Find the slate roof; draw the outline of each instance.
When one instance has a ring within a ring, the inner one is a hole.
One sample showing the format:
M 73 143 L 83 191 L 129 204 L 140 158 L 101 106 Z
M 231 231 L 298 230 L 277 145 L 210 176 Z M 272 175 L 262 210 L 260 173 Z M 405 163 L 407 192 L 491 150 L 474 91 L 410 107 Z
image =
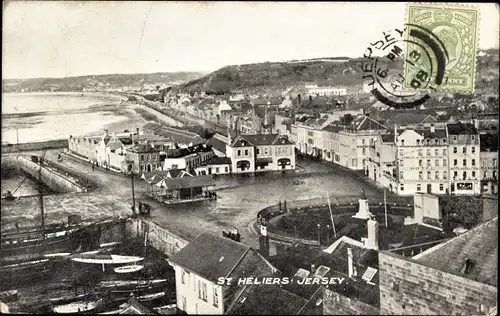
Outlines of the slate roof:
M 222 153 L 226 154 L 226 143 L 223 141 L 214 137 L 211 137 L 207 143 L 209 145 L 210 145 L 217 150 Z
M 409 112 L 397 112 L 390 116 L 391 112 L 385 111 L 389 117 L 385 119 L 385 125 L 389 127 L 396 125 L 413 125 L 426 122 L 428 123 L 437 122 L 439 121 L 436 119 L 437 115 L 433 116 L 427 113 L 422 113 L 421 111 Z
M 479 225 L 463 234 L 456 237 L 444 243 L 427 250 L 418 256 L 413 258 L 418 262 L 422 262 L 440 270 L 460 275 L 466 278 L 497 287 L 498 261 L 498 215 L 492 219 Z M 467 273 L 463 273 L 463 269 L 467 258 L 473 261 L 472 269 Z
M 168 190 L 175 190 L 192 188 L 196 188 L 210 186 L 215 186 L 215 183 L 211 176 L 207 175 L 201 175 L 203 176 L 198 176 L 175 178 L 163 178 L 160 185 Z
M 227 157 L 213 157 L 210 162 L 209 164 L 212 165 L 222 165 L 231 164 L 231 158 Z
M 383 143 L 394 143 L 394 135 L 395 137 L 394 133 L 388 133 L 384 134 L 381 134 L 381 139 Z
M 239 297 L 237 302 L 225 313 L 231 315 L 292 315 L 297 314 L 302 307 L 307 303 L 307 300 L 285 290 L 278 285 L 251 285 L 246 287 L 242 294 Z
M 154 314 L 151 310 L 142 305 L 137 299 L 133 298 L 132 298 L 125 304 L 129 306 L 118 314 L 150 314 L 148 315 Z
M 286 136 L 277 134 L 240 134 L 232 141 L 231 147 L 241 147 L 241 140 L 246 141 L 250 145 L 246 144 L 243 146 L 257 146 L 274 145 L 289 144 L 293 144 Z
M 159 152 L 161 151 L 159 147 L 154 147 L 150 144 L 137 144 L 127 149 L 129 151 L 137 153 L 144 153 L 155 152 Z
M 384 130 L 387 128 L 386 127 L 373 119 L 367 116 L 362 115 L 364 116 L 359 116 L 353 119 L 353 121 L 349 124 L 348 124 L 346 128 L 352 130 L 358 131 L 367 130 Z
M 333 121 L 333 122 L 329 124 L 322 129 L 323 130 L 330 132 L 336 133 L 340 131 L 345 129 L 345 125 L 341 122 L 343 121 Z
M 246 253 L 250 251 L 251 247 L 242 243 L 234 241 L 228 238 L 221 237 L 205 232 L 200 235 L 186 246 L 169 258 L 169 261 L 197 274 L 215 283 L 216 283 L 219 277 L 227 277 L 238 264 L 242 260 Z
M 476 135 L 479 133 L 478 132 L 474 125 L 469 123 L 464 123 L 458 122 L 460 123 L 448 124 L 447 123 L 448 134 L 451 135 Z
M 424 128 L 426 129 L 415 129 L 413 130 L 424 137 L 424 139 L 432 139 L 439 138 L 437 139 L 447 138 L 447 136 L 446 129 L 442 128 L 435 128 L 433 133 L 429 128 Z
M 202 152 L 209 152 L 212 150 L 210 145 L 200 144 L 197 145 L 184 148 L 167 149 L 166 152 L 168 158 L 179 158 L 184 157 L 191 154 Z

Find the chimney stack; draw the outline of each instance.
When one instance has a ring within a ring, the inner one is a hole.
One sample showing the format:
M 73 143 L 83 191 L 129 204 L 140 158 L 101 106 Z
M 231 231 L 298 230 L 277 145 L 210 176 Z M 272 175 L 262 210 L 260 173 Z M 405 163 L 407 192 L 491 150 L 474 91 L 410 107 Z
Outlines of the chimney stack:
M 367 248 L 378 250 L 378 222 L 375 220 L 369 219 L 367 224 L 368 230 L 368 237 L 365 241 L 365 246 L 369 247 Z
M 353 259 L 352 250 L 351 248 L 347 248 L 348 256 L 348 274 L 349 278 L 352 278 L 354 274 L 353 263 Z
M 430 127 L 430 131 L 431 133 L 435 133 L 435 128 L 432 124 Z
M 314 264 L 311 264 L 311 273 L 314 274 L 316 270 L 316 268 Z
M 139 128 L 136 128 L 136 132 L 138 136 L 139 134 Z

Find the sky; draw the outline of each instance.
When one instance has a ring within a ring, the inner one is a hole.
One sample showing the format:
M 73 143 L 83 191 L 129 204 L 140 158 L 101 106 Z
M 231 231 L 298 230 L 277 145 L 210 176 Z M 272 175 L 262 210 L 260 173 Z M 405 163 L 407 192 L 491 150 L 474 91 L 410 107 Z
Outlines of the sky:
M 378 40 L 383 31 L 402 26 L 405 19 L 405 3 L 277 2 L 186 2 L 58 1 L 8 1 L 4 4 L 3 21 L 2 69 L 4 78 L 62 77 L 98 74 L 170 72 L 183 71 L 213 71 L 224 66 L 260 62 L 338 56 L 361 57 L 369 44 Z M 477 4 L 480 10 L 480 49 L 499 48 L 499 6 L 493 3 Z

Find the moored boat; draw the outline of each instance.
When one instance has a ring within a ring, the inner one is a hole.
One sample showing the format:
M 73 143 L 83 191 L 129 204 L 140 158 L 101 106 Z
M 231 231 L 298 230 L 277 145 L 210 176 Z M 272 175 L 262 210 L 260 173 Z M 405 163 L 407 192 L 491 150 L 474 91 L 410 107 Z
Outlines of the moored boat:
M 157 292 L 159 293 L 155 293 L 141 296 L 137 297 L 138 300 L 142 302 L 145 302 L 154 300 L 165 296 L 167 294 L 164 292 Z
M 92 256 L 77 256 L 70 259 L 76 262 L 95 264 L 125 264 L 132 263 L 144 260 L 144 257 L 129 256 L 113 255 L 101 255 L 97 254 Z
M 115 268 L 114 269 L 115 272 L 118 273 L 122 274 L 127 273 L 133 273 L 141 270 L 145 267 L 142 265 L 137 265 L 133 264 L 135 265 L 128 265 Z
M 101 281 L 100 285 L 102 286 L 100 287 L 111 288 L 116 287 L 137 286 L 146 286 L 160 284 L 168 281 L 166 280 L 168 279 L 153 279 L 151 280 L 131 280 L 109 281 Z
M 83 300 L 91 296 L 90 292 L 85 294 L 73 295 L 64 296 L 55 298 L 50 298 L 49 301 L 51 304 L 56 305 L 68 304 L 74 302 L 78 302 Z
M 91 313 L 95 312 L 98 308 L 102 306 L 103 302 L 101 298 L 100 300 L 87 302 L 83 301 L 75 302 L 67 304 L 55 306 L 54 305 L 53 310 L 55 313 L 66 314 L 72 314 Z

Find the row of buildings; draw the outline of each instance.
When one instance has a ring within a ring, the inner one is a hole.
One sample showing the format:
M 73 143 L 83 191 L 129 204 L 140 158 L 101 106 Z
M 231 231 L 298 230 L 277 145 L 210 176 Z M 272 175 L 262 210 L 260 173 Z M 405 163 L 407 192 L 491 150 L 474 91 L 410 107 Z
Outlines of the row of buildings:
M 445 123 L 439 122 L 430 116 L 417 123 L 402 125 L 394 124 L 389 127 L 368 116 L 360 114 L 348 113 L 341 117 L 329 113 L 316 117 L 297 118 L 290 128 L 283 126 L 279 131 L 291 137 L 300 153 L 317 157 L 353 170 L 364 170 L 366 176 L 396 193 L 403 195 L 411 195 L 418 192 L 464 194 L 496 193 L 498 174 L 498 137 L 496 133 L 482 132 L 473 123 Z
M 203 233 L 170 257 L 168 262 L 175 268 L 177 308 L 187 314 L 250 315 L 274 314 L 311 315 L 414 315 L 418 314 L 475 315 L 496 315 L 497 301 L 497 270 L 498 214 L 493 217 L 485 217 L 482 223 L 468 231 L 451 238 L 444 239 L 423 251 L 404 255 L 392 250 L 382 250 L 379 245 L 378 221 L 371 219 L 367 220 L 365 236 L 361 241 L 347 236 L 340 237 L 325 249 L 294 245 L 270 255 L 267 248 L 270 244 L 265 226 L 261 226 L 261 246 L 258 250 L 236 241 L 208 233 Z M 421 221 L 427 217 L 424 208 L 415 208 L 414 221 Z M 320 278 L 327 283 L 303 282 L 308 278 Z M 419 227 L 430 229 L 422 222 Z

